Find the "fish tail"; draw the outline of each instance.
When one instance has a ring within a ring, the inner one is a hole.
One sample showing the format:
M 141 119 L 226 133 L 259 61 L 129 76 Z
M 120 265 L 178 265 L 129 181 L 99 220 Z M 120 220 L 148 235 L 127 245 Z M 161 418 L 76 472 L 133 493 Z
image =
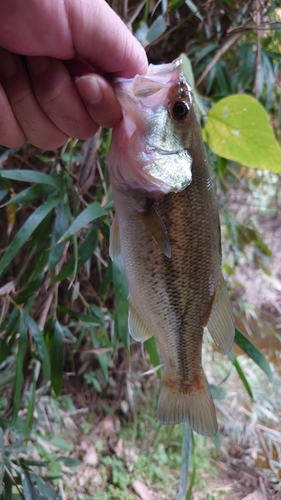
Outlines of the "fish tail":
M 193 384 L 183 384 L 175 383 L 167 379 L 162 381 L 158 403 L 158 418 L 164 424 L 177 424 L 186 420 L 193 430 L 200 434 L 210 436 L 215 436 L 218 428 L 217 424 L 216 413 L 207 380 L 203 372 L 202 372 L 199 379 Z

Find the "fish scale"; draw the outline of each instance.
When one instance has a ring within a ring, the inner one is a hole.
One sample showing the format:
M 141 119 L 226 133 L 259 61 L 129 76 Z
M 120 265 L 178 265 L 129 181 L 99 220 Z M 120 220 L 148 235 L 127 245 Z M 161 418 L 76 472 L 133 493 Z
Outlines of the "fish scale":
M 110 254 L 113 259 L 121 253 L 130 290 L 129 319 L 129 330 L 133 338 L 142 342 L 154 335 L 156 339 L 163 366 L 163 370 L 158 403 L 158 417 L 165 425 L 187 421 L 195 431 L 207 435 L 215 435 L 217 431 L 216 414 L 206 378 L 202 368 L 201 355 L 204 327 L 208 328 L 214 340 L 224 354 L 232 347 L 234 332 L 233 316 L 225 284 L 221 272 L 221 251 L 219 217 L 217 204 L 213 191 L 192 90 L 181 73 L 179 60 L 169 65 L 149 66 L 148 74 L 143 77 L 138 75 L 132 80 L 117 79 L 113 85 L 123 111 L 123 121 L 114 128 L 108 160 L 116 212 L 111 231 L 110 244 Z

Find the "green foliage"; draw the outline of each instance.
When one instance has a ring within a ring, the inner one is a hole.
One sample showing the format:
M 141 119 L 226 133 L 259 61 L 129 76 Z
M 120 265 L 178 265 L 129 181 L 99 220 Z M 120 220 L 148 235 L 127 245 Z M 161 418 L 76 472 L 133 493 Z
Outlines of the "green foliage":
M 274 133 L 264 109 L 259 102 L 250 96 L 244 95 L 233 95 L 220 100 L 209 112 L 207 116 L 207 122 L 204 128 L 204 133 L 209 146 L 217 154 L 230 160 L 236 161 L 249 167 L 264 169 L 272 172 L 281 173 L 281 149 L 274 136 Z

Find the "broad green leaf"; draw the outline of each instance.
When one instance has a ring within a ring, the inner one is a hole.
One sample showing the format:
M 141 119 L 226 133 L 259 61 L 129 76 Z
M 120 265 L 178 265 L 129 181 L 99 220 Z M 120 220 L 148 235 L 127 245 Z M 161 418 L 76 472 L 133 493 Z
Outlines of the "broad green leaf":
M 272 380 L 272 372 L 269 364 L 267 360 L 261 352 L 248 337 L 246 337 L 242 331 L 235 327 L 235 343 L 261 368 L 270 380 Z
M 178 58 L 182 60 L 182 71 L 188 83 L 193 89 L 195 88 L 195 84 L 194 75 L 191 62 L 190 60 L 185 53 L 181 53 Z
M 77 268 L 78 269 L 86 263 L 91 257 L 97 246 L 98 242 L 98 234 L 97 227 L 93 226 L 86 234 L 83 242 L 78 249 Z M 68 277 L 73 275 L 75 267 L 75 256 L 72 256 L 66 264 L 61 270 L 51 281 L 51 285 Z
M 58 190 L 60 189 L 60 184 L 57 179 L 50 175 L 41 172 L 30 170 L 23 170 L 25 169 L 20 170 L 14 169 L 16 170 L 6 170 L 0 169 L 0 177 L 6 178 L 11 180 L 15 180 L 25 182 L 37 183 L 46 184 L 50 185 L 54 187 Z
M 274 136 L 274 133 L 265 110 L 259 102 L 251 96 L 239 94 L 230 96 L 220 100 L 209 112 L 207 116 L 207 122 L 204 128 L 204 133 L 209 146 L 215 153 L 223 157 L 240 163 L 249 167 L 264 169 L 277 173 L 281 173 L 281 149 Z
M 26 189 L 17 194 L 4 204 L 7 206 L 13 204 L 18 205 L 16 204 L 21 204 L 24 206 L 26 206 L 32 203 L 46 194 L 51 193 L 54 189 L 54 187 L 46 184 L 37 184 Z
M 4 474 L 4 440 L 3 431 L 1 427 L 0 428 L 0 496 L 2 492 L 2 485 Z
M 252 401 L 254 400 L 253 395 L 251 388 L 243 371 L 235 355 L 233 355 L 233 363 L 242 382 L 248 394 Z
M 52 387 L 57 397 L 59 396 L 61 392 L 63 376 L 64 356 L 64 336 L 62 328 L 59 322 L 56 320 L 54 327 L 52 339 L 51 352 L 51 381 Z
M 192 0 L 185 0 L 186 5 L 187 5 L 194 14 L 202 21 L 203 21 L 203 18 L 199 11 L 197 6 L 196 6 Z
M 69 220 L 70 214 L 68 204 L 61 201 L 58 206 L 52 233 L 51 242 L 51 248 L 49 254 L 49 261 L 48 259 L 50 273 L 53 274 L 56 266 L 61 256 L 63 251 L 64 245 L 63 243 L 56 245 L 56 244 L 59 239 L 65 232 L 67 228 Z
M 48 200 L 44 203 L 36 210 L 32 213 L 18 232 L 9 246 L 6 251 L 0 262 L 0 275 L 2 275 L 9 265 L 15 256 L 22 246 L 26 243 L 28 239 L 35 230 L 44 219 L 51 211 L 59 201 L 59 198 L 53 198 Z
M 150 27 L 146 36 L 146 42 L 148 43 L 152 43 L 156 40 L 165 32 L 167 28 L 167 24 L 166 23 L 163 15 L 159 15 Z
M 115 326 L 117 337 L 119 336 L 123 343 L 127 351 L 129 350 L 129 342 L 128 319 L 128 298 L 129 290 L 127 281 L 124 269 L 123 260 L 121 255 L 112 262 L 112 276 L 115 295 L 115 302 L 116 306 L 115 315 Z
M 154 336 L 145 341 L 145 345 L 147 350 L 150 357 L 151 362 L 155 368 L 161 364 L 161 362 L 158 351 L 156 341 Z M 157 374 L 158 378 L 161 378 L 161 369 L 157 370 Z
M 61 238 L 59 242 L 64 241 L 71 237 L 77 232 L 91 222 L 101 216 L 107 215 L 107 211 L 101 207 L 99 203 L 95 202 L 90 205 L 82 212 L 81 212 Z
M 21 398 L 21 394 L 23 386 L 24 380 L 23 367 L 26 350 L 28 344 L 27 329 L 27 317 L 25 313 L 26 312 L 21 312 L 19 330 L 20 335 L 17 355 L 16 368 L 16 372 L 14 388 L 13 393 L 13 413 L 12 422 L 15 423 L 20 407 Z
M 35 321 L 31 316 L 26 316 L 26 322 L 31 333 L 34 342 L 36 346 L 38 355 L 42 363 L 44 374 L 44 379 L 46 383 L 50 378 L 50 363 L 47 349 L 44 337 L 42 332 Z
M 28 471 L 24 469 L 22 469 L 23 478 L 22 483 L 24 494 L 24 496 L 25 500 L 41 500 L 38 492 L 35 488 Z

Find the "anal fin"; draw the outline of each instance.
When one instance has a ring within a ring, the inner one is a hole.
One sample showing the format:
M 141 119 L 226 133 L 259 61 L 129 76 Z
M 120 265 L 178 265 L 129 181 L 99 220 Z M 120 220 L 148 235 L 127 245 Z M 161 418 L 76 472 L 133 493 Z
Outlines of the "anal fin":
M 121 253 L 121 248 L 120 239 L 119 226 L 117 216 L 115 213 L 113 220 L 110 232 L 109 254 L 110 258 L 114 261 Z
M 193 430 L 200 434 L 208 436 L 215 436 L 218 428 L 217 424 L 216 413 L 214 405 L 206 378 L 202 371 L 200 378 L 197 382 L 198 390 L 192 390 L 192 384 L 189 392 L 188 385 L 181 387 L 177 384 L 173 384 L 169 381 L 162 380 L 157 411 L 159 420 L 164 424 L 176 424 L 187 421 Z
M 133 339 L 138 341 L 143 342 L 153 336 L 153 335 L 144 320 L 141 316 L 136 308 L 132 303 L 130 300 L 129 307 L 128 324 L 129 332 Z
M 225 282 L 222 274 L 220 274 L 212 311 L 206 326 L 212 337 L 215 343 L 223 354 L 227 354 L 231 349 L 233 344 L 235 331 L 234 320 L 231 304 Z
M 144 210 L 140 211 L 140 214 L 147 229 L 150 233 L 153 239 L 162 252 L 169 258 L 171 257 L 171 247 L 168 232 L 165 225 L 159 215 L 154 208 L 152 204 L 148 198 Z

